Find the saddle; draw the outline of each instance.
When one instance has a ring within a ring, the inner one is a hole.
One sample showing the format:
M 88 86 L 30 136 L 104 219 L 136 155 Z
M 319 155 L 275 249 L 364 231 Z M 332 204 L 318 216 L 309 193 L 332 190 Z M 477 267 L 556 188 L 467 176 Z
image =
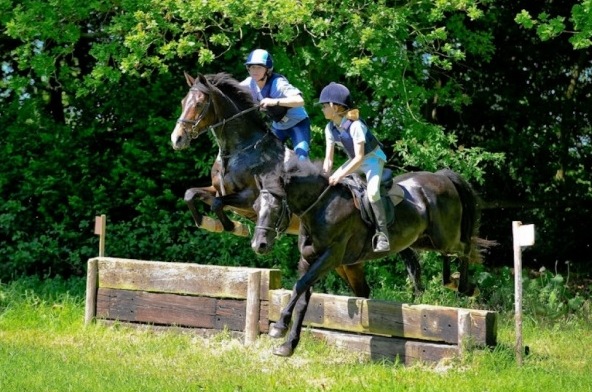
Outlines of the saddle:
M 346 185 L 352 194 L 355 207 L 360 211 L 362 219 L 369 226 L 376 226 L 375 218 L 369 201 L 367 195 L 367 183 L 358 173 L 346 176 L 341 182 Z M 385 168 L 383 171 L 380 188 L 381 202 L 384 204 L 387 222 L 390 227 L 395 218 L 394 210 L 395 206 L 401 202 L 405 198 L 405 194 L 404 190 L 400 185 L 393 182 L 393 175 L 392 170 Z

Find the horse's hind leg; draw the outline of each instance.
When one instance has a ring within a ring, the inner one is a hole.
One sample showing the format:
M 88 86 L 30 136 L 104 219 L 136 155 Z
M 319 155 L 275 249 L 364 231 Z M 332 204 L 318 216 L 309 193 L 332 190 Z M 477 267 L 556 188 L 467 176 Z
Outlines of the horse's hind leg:
M 421 280 L 421 268 L 419 262 L 417 253 L 411 248 L 407 248 L 399 253 L 404 262 L 410 279 L 414 288 L 414 295 L 420 295 L 424 292 L 423 286 Z
M 463 295 L 472 296 L 478 294 L 478 290 L 474 284 L 470 282 L 469 275 L 469 259 L 465 256 L 459 257 L 459 273 L 451 274 L 451 256 L 444 256 L 443 271 L 443 285 L 448 288 L 458 292 Z
M 469 275 L 469 257 L 461 257 L 459 264 L 459 272 L 460 274 L 458 286 L 458 293 L 468 296 L 473 296 L 477 295 L 479 291 L 474 284 L 470 282 Z
M 443 255 L 442 282 L 442 284 L 446 287 L 454 290 L 458 289 L 458 283 L 453 283 L 451 279 L 451 266 L 450 257 L 446 255 Z
M 336 268 L 337 274 L 345 281 L 346 281 L 351 290 L 353 291 L 354 295 L 358 297 L 369 298 L 370 294 L 370 288 L 366 281 L 364 267 L 364 263 L 359 263 L 351 265 L 342 265 Z

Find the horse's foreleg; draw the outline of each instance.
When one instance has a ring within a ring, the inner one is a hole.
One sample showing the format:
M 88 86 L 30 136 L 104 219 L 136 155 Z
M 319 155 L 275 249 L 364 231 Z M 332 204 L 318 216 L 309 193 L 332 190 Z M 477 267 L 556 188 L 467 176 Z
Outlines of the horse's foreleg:
M 215 187 L 211 186 L 210 187 L 196 188 L 190 188 L 185 193 L 184 199 L 188 207 L 197 227 L 214 232 L 221 232 L 223 229 L 222 225 L 218 222 L 208 217 L 201 214 L 197 209 L 195 205 L 195 200 L 196 198 L 208 205 L 211 205 L 214 199 L 216 192 Z
M 284 343 L 274 349 L 273 353 L 279 356 L 288 357 L 292 355 L 300 340 L 300 336 L 306 312 L 312 293 L 312 288 L 308 288 L 297 300 L 294 309 L 294 317 L 293 324 L 288 337 Z M 285 329 L 283 333 L 284 335 L 287 329 Z
M 298 293 L 296 284 L 295 284 L 292 291 L 290 299 L 285 308 L 281 311 L 279 319 L 271 326 L 268 335 L 273 338 L 280 338 L 286 335 L 293 313 L 296 307 L 296 304 L 299 300 L 299 296 L 303 293 Z M 298 264 L 299 280 L 309 270 L 310 264 L 301 256 Z
M 213 197 L 211 205 L 211 209 L 216 215 L 220 221 L 225 231 L 232 232 L 238 235 L 249 235 L 248 229 L 242 227 L 242 225 L 238 222 L 233 222 L 224 211 L 224 207 L 227 206 L 244 211 L 251 211 L 254 202 L 257 196 L 251 189 L 246 189 L 242 191 L 223 196 Z M 245 214 L 246 217 L 252 219 L 256 218 L 253 211 L 252 216 L 247 216 L 250 214 Z
M 294 311 L 296 311 L 295 318 L 286 341 L 280 346 L 274 350 L 274 354 L 287 357 L 292 355 L 299 341 L 304 318 L 312 290 L 311 289 L 314 283 L 327 274 L 331 269 L 335 268 L 335 263 L 339 260 L 332 251 L 328 249 L 306 269 L 307 262 L 301 258 L 299 265 L 302 269 L 306 271 L 298 280 L 294 286 L 290 300 L 281 313 L 278 321 L 270 330 L 269 334 L 273 337 L 280 337 L 284 335 L 292 318 Z M 305 292 L 307 294 L 302 296 Z

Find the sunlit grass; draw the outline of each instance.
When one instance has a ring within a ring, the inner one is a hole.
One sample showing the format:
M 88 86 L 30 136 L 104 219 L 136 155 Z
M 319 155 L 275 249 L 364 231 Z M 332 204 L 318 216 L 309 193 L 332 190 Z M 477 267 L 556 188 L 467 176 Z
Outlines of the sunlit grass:
M 510 315 L 500 317 L 498 337 L 499 346 L 492 350 L 475 350 L 461 359 L 448 360 L 436 365 L 416 365 L 407 367 L 394 363 L 368 362 L 359 355 L 326 345 L 305 334 L 293 358 L 279 358 L 270 353 L 277 342 L 264 335 L 249 347 L 225 332 L 206 339 L 191 333 L 165 332 L 114 325 L 93 324 L 87 327 L 83 326 L 84 308 L 82 290 L 79 285 L 46 287 L 33 288 L 35 281 L 13 285 L 0 285 L 0 391 L 291 391 L 592 391 L 592 359 L 588 352 L 592 344 L 592 328 L 584 320 L 566 319 L 555 322 L 542 322 L 526 316 L 524 326 L 524 343 L 531 349 L 521 368 L 517 367 L 513 351 L 514 325 Z

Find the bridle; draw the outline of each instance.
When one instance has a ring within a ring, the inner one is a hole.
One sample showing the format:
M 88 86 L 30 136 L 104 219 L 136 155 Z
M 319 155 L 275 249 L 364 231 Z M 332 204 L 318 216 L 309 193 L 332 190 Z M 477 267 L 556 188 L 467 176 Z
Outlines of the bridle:
M 209 130 L 213 131 L 216 127 L 223 126 L 227 123 L 243 115 L 255 110 L 259 110 L 259 106 L 254 106 L 239 112 L 227 119 L 224 119 L 199 131 L 195 131 L 197 126 L 205 116 L 208 111 L 212 101 L 210 94 L 205 94 L 208 96 L 208 100 L 204 108 L 200 113 L 197 119 L 193 120 L 185 119 L 180 117 L 177 121 L 178 124 L 193 124 L 189 132 L 189 137 L 192 139 L 196 139 L 201 135 Z M 201 91 L 198 87 L 191 87 L 189 91 Z
M 208 100 L 204 109 L 200 113 L 197 119 L 193 120 L 186 119 L 184 118 L 180 118 L 177 120 L 177 124 L 193 124 L 189 132 L 190 139 L 195 139 L 205 132 L 207 132 L 208 128 L 203 129 L 201 132 L 195 130 L 197 126 L 205 116 L 207 113 L 211 104 L 212 100 L 210 95 L 208 95 Z M 195 87 L 191 87 L 189 91 L 201 91 Z
M 281 210 L 279 214 L 278 218 L 273 226 L 264 226 L 256 225 L 255 230 L 259 229 L 267 231 L 276 231 L 276 238 L 286 231 L 290 223 L 291 213 L 285 198 L 281 198 Z M 264 195 L 268 195 L 276 199 L 280 199 L 267 190 L 264 189 L 260 191 L 260 196 Z

